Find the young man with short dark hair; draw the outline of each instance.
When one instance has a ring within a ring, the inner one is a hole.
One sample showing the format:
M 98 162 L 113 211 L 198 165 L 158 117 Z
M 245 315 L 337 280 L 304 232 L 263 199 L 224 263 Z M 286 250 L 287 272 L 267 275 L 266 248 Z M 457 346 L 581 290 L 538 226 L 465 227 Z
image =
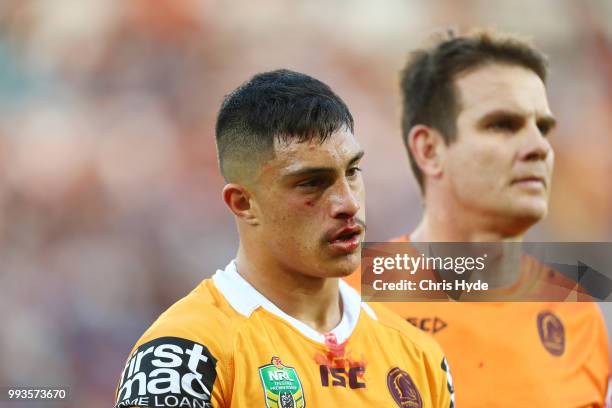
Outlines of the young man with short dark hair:
M 159 406 L 200 408 L 259 407 L 453 407 L 453 389 L 446 361 L 436 342 L 384 308 L 363 304 L 358 294 L 339 278 L 347 276 L 358 266 L 364 227 L 364 188 L 359 165 L 363 152 L 353 135 L 353 118 L 343 101 L 325 84 L 307 75 L 285 70 L 259 74 L 227 96 L 218 115 L 216 133 L 220 169 L 227 182 L 223 190 L 223 200 L 236 219 L 240 240 L 237 257 L 160 316 L 136 344 L 118 384 L 116 407 Z

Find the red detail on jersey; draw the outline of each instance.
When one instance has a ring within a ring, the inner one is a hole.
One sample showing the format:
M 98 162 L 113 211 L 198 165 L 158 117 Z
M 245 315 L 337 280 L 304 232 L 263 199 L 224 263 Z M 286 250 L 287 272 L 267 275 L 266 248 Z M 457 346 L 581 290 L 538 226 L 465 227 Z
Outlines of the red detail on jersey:
M 280 369 L 283 368 L 282 362 L 280 358 L 275 356 L 273 358 L 272 356 L 271 362 L 274 366 Z
M 325 336 L 325 344 L 327 349 L 326 353 L 316 353 L 314 357 L 315 361 L 320 367 L 323 379 L 324 371 L 329 370 L 332 372 L 346 372 L 358 378 L 364 378 L 367 363 L 362 355 L 361 359 L 356 359 L 352 357 L 350 350 L 347 350 L 348 340 L 338 344 L 335 334 L 328 332 Z M 360 388 L 360 385 L 351 388 Z

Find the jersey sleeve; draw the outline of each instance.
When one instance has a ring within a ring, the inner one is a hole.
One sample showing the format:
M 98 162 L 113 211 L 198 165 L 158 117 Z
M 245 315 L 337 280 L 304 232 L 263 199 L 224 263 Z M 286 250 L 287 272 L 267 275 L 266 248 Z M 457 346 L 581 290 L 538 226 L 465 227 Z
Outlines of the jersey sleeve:
M 450 367 L 446 358 L 440 346 L 432 339 L 423 345 L 425 366 L 430 390 L 431 400 L 431 406 L 435 408 L 455 408 L 455 391 Z
M 455 402 L 454 387 L 451 372 L 446 358 L 441 354 L 436 358 L 439 360 L 438 367 L 433 366 L 432 396 L 434 407 L 443 408 L 455 408 Z M 433 362 L 435 365 L 436 361 Z
M 600 308 L 596 303 L 592 303 L 593 311 L 596 321 L 597 328 L 596 337 L 596 345 L 593 351 L 589 368 L 591 372 L 599 374 L 595 380 L 599 386 L 603 400 L 602 406 L 612 408 L 612 382 L 610 366 L 610 357 L 608 333 L 605 321 Z
M 230 406 L 234 375 L 233 352 L 231 351 L 233 319 L 218 303 L 208 288 L 206 280 L 187 296 L 177 302 L 168 309 L 149 327 L 138 341 L 129 356 L 120 377 L 115 396 L 115 408 L 132 407 L 178 407 L 201 408 L 225 408 Z
M 115 408 L 134 407 L 186 406 L 194 408 L 222 408 L 226 407 L 223 383 L 226 383 L 224 365 L 228 363 L 205 342 L 182 337 L 168 335 L 156 337 L 139 343 L 129 357 L 119 380 L 115 398 Z

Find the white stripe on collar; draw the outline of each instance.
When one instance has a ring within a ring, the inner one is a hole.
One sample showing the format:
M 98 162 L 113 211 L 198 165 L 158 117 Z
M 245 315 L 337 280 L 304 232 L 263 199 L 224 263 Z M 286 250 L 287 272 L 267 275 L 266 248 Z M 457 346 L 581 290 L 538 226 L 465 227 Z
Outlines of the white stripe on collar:
M 248 318 L 260 306 L 286 321 L 308 338 L 325 345 L 325 335 L 316 331 L 304 323 L 286 314 L 246 281 L 237 271 L 235 260 L 231 260 L 224 270 L 217 270 L 212 279 L 217 288 L 236 311 Z M 377 320 L 376 313 L 366 304 L 361 302 L 360 295 L 340 278 L 339 285 L 340 294 L 343 304 L 343 315 L 338 326 L 331 331 L 336 337 L 338 344 L 349 338 L 357 324 L 361 308 L 373 319 Z

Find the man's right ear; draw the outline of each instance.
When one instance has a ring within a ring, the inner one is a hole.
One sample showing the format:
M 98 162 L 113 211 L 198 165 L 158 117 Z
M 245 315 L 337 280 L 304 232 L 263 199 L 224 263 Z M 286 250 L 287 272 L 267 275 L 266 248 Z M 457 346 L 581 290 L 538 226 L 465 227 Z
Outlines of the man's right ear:
M 423 174 L 435 178 L 440 177 L 443 172 L 443 160 L 446 145 L 442 136 L 436 129 L 423 125 L 417 125 L 413 127 L 408 135 L 408 146 L 415 161 Z
M 251 193 L 242 185 L 233 183 L 230 183 L 225 185 L 222 193 L 224 202 L 231 212 L 237 217 L 243 221 L 251 225 L 259 225 L 258 213 L 252 199 Z

